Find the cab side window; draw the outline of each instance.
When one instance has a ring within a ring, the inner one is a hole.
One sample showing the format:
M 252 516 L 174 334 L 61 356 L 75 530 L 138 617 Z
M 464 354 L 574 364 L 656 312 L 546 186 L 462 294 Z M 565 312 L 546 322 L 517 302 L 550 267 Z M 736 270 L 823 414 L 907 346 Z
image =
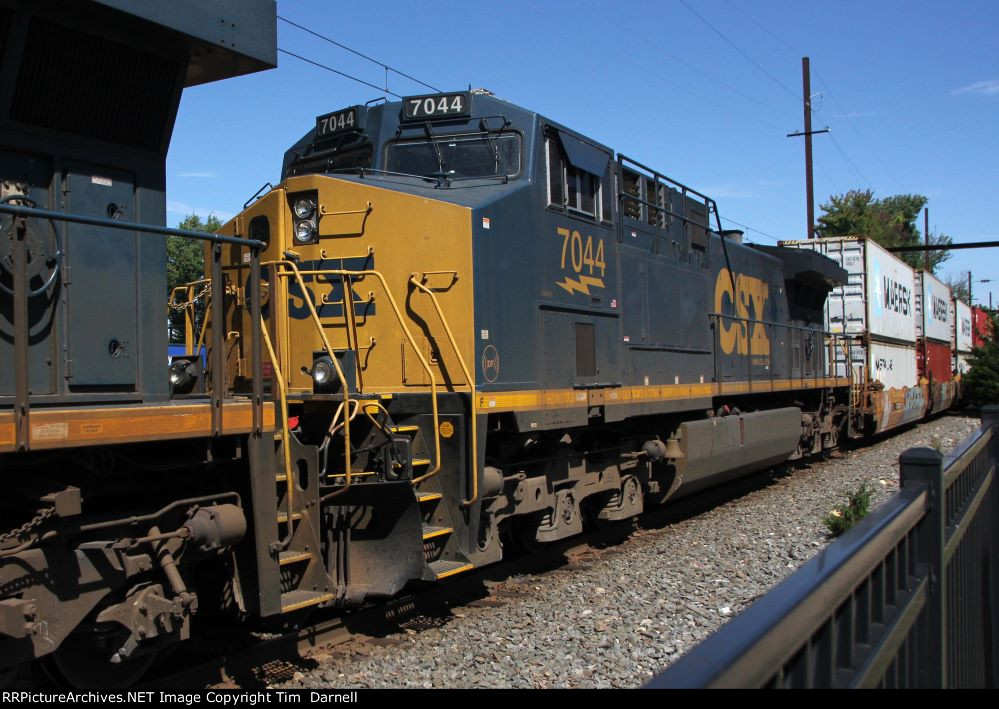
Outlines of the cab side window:
M 613 222 L 613 164 L 607 153 L 574 138 L 578 144 L 573 146 L 578 155 L 575 160 L 583 165 L 576 164 L 565 148 L 559 131 L 549 130 L 545 136 L 545 149 L 549 207 L 575 215 L 606 223 Z M 596 168 L 602 171 L 599 177 L 594 172 Z M 605 163 L 600 169 L 595 166 Z

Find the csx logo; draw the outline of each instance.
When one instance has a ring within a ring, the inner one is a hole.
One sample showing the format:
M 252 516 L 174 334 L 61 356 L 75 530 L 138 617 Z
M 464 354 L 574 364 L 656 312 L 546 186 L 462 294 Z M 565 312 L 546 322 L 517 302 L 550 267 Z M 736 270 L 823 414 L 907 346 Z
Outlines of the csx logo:
M 911 295 L 908 287 L 897 282 L 887 276 L 883 276 L 883 283 L 884 306 L 888 309 L 902 315 L 908 315 L 910 312 L 910 303 Z
M 961 323 L 961 332 L 962 336 L 966 337 L 970 337 L 971 333 L 971 323 L 970 319 L 966 319 L 962 318 Z
M 770 355 L 770 345 L 765 324 L 758 322 L 745 322 L 748 320 L 765 321 L 765 309 L 769 296 L 769 284 L 761 279 L 741 274 L 737 274 L 734 278 L 728 268 L 721 268 L 716 279 L 714 307 L 717 313 L 733 312 L 738 319 L 719 318 L 719 337 L 721 349 L 727 354 L 735 352 L 741 354 Z

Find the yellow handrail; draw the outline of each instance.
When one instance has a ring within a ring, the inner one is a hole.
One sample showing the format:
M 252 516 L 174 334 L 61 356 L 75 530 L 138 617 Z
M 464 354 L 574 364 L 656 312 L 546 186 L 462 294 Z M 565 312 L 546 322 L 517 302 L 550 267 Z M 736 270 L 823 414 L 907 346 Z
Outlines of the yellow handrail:
M 320 276 L 363 277 L 370 276 L 378 280 L 383 288 L 399 324 L 422 366 L 429 378 L 431 387 L 435 458 L 433 468 L 423 475 L 413 479 L 412 484 L 416 485 L 438 473 L 442 465 L 440 445 L 439 418 L 437 398 L 437 384 L 432 369 L 418 346 L 404 319 L 384 276 L 379 271 L 373 270 L 355 271 L 336 269 L 299 271 L 293 262 L 285 261 L 273 262 L 278 265 L 290 265 L 297 276 L 299 284 L 306 296 L 304 300 L 308 305 L 319 328 L 324 344 L 328 346 L 322 326 L 311 300 L 308 296 L 301 275 Z M 279 271 L 277 275 L 285 277 L 290 275 Z
M 303 294 L 311 316 L 316 325 L 325 350 L 329 356 L 339 379 L 344 398 L 343 403 L 349 414 L 349 388 L 344 374 L 324 330 L 320 319 L 297 266 L 293 261 L 285 260 L 268 262 L 278 267 L 282 266 L 290 268 Z M 344 418 L 345 471 L 345 483 L 343 488 L 323 497 L 325 499 L 330 499 L 346 492 L 350 489 L 352 482 L 350 432 L 350 419 L 349 415 Z M 288 273 L 277 270 L 277 276 L 289 277 Z
M 291 464 L 290 447 L 290 434 L 288 426 L 288 417 L 286 387 L 269 335 L 263 316 L 261 314 L 260 319 L 261 332 L 269 356 L 275 377 L 278 383 L 281 411 L 281 420 L 283 440 L 282 444 L 286 483 L 286 504 L 288 523 L 288 541 L 292 535 L 294 482 Z
M 475 409 L 475 387 L 474 382 L 467 368 L 463 357 L 440 305 L 435 293 L 417 280 L 414 274 L 410 279 L 410 283 L 420 290 L 429 295 L 444 328 L 450 343 L 457 357 L 461 369 L 469 386 L 470 395 L 471 445 L 472 461 L 471 465 L 472 483 L 472 493 L 469 499 L 461 501 L 463 505 L 468 506 L 474 503 L 478 498 L 478 469 L 477 446 L 477 417 Z

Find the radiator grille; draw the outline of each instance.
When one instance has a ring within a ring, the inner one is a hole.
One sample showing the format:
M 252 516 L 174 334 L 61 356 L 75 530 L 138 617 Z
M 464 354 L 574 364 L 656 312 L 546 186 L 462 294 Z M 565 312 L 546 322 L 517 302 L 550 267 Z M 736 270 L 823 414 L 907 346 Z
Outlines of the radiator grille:
M 175 62 L 38 18 L 33 18 L 26 47 L 21 62 L 11 113 L 13 120 L 77 135 L 154 151 L 161 149 L 180 67 Z

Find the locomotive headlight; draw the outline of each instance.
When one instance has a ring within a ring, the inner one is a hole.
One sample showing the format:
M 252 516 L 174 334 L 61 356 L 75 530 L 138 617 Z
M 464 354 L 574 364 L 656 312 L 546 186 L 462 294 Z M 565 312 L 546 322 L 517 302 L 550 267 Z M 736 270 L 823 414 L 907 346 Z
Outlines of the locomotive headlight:
M 326 387 L 334 379 L 335 371 L 331 360 L 327 357 L 321 357 L 314 361 L 312 376 L 314 381 L 315 389 L 319 390 Z
M 196 361 L 186 357 L 175 357 L 169 364 L 169 382 L 172 394 L 187 394 L 192 392 L 197 382 L 199 373 Z
M 310 221 L 298 221 L 295 226 L 295 238 L 298 243 L 308 243 L 315 240 L 316 232 L 316 226 Z
M 301 198 L 296 200 L 293 206 L 294 214 L 300 219 L 307 219 L 312 216 L 315 206 L 312 200 L 305 198 Z

